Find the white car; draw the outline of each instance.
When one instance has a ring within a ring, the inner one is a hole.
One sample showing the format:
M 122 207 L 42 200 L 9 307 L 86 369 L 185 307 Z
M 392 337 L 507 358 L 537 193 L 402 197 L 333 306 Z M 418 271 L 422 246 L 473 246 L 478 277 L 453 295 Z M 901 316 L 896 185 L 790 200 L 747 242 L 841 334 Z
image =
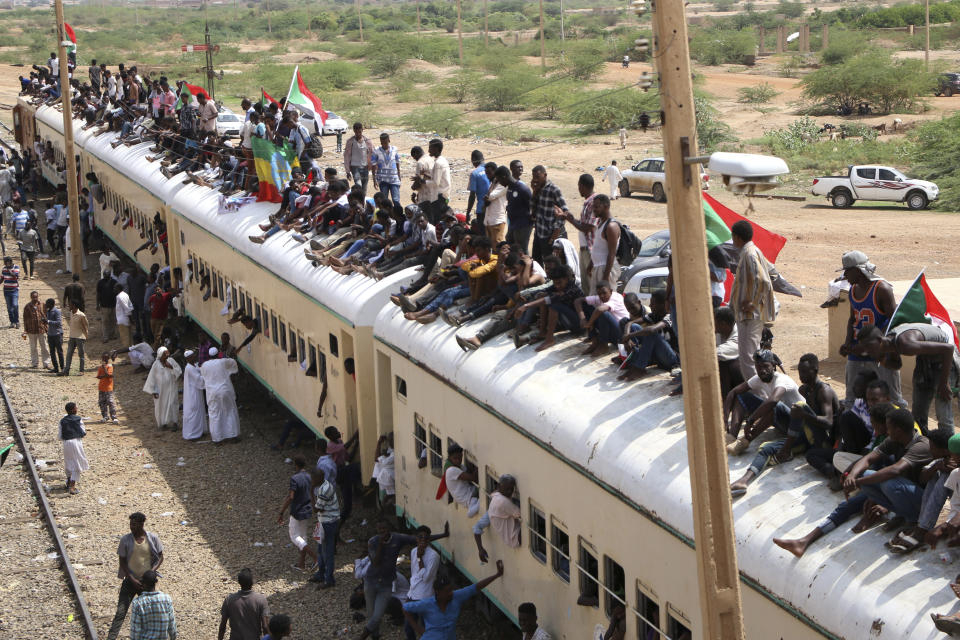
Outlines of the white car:
M 223 137 L 239 137 L 242 128 L 244 124 L 244 119 L 238 116 L 232 112 L 227 110 L 221 110 L 217 118 L 216 128 L 218 136 Z
M 656 267 L 639 271 L 634 274 L 626 284 L 623 291 L 624 295 L 628 293 L 635 293 L 643 304 L 648 307 L 653 292 L 660 290 L 665 291 L 666 287 L 668 272 L 668 267 Z
M 664 157 L 656 157 L 642 160 L 629 169 L 622 172 L 623 178 L 619 185 L 619 189 L 621 197 L 629 197 L 632 192 L 650 193 L 656 202 L 666 202 L 664 163 Z M 707 191 L 709 177 L 706 173 L 701 173 L 701 188 Z
M 349 127 L 346 121 L 332 111 L 327 111 L 327 117 L 326 121 L 323 125 L 322 135 L 335 135 L 338 131 L 344 133 L 348 130 Z M 302 114 L 301 119 L 310 132 L 317 132 L 317 125 L 309 114 Z

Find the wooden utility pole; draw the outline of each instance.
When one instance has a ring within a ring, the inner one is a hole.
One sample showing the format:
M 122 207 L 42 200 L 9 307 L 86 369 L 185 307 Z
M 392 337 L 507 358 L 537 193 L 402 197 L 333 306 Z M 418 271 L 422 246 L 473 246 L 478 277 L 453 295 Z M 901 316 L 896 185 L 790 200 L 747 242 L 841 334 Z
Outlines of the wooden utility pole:
M 930 35 L 930 19 L 929 0 L 925 0 L 925 70 L 929 70 Z
M 539 35 L 540 41 L 541 63 L 541 68 L 545 71 L 546 64 L 545 63 L 545 47 L 544 24 L 544 7 L 543 0 L 539 0 Z
M 727 458 L 725 446 L 718 366 L 715 358 L 703 358 L 716 349 L 707 255 L 704 213 L 702 207 L 698 163 L 686 159 L 698 156 L 692 81 L 684 3 L 679 0 L 659 0 L 654 6 L 652 18 L 656 43 L 667 43 L 655 55 L 659 58 L 661 106 L 663 113 L 662 135 L 667 181 L 667 201 L 678 307 L 679 340 L 684 371 L 684 410 L 702 618 L 702 627 L 696 635 L 711 640 L 743 640 L 744 633 Z
M 421 19 L 420 4 L 420 0 L 417 0 L 416 7 L 417 24 L 417 28 L 418 38 L 421 34 Z
M 265 4 L 265 12 L 267 17 L 268 29 L 268 33 L 272 34 L 272 27 L 270 13 L 269 4 L 269 0 L 264 0 Z
M 488 0 L 483 0 L 484 18 L 484 47 L 487 48 L 488 44 L 488 33 L 489 35 L 488 26 Z
M 821 50 L 826 50 L 829 46 L 829 25 L 825 23 L 822 26 Z
M 356 7 L 358 20 L 359 32 L 359 36 L 360 42 L 364 42 L 363 31 L 362 19 L 361 8 L 361 0 L 356 0 Z
M 560 18 L 561 40 L 563 42 L 565 42 L 564 18 L 563 0 L 560 0 Z
M 57 25 L 60 84 L 63 118 L 64 152 L 66 163 L 66 176 L 68 200 L 69 224 L 71 252 L 70 270 L 76 274 L 82 273 L 83 250 L 78 201 L 77 169 L 74 148 L 73 125 L 68 57 L 64 42 L 66 38 L 62 0 L 55 0 L 55 10 Z
M 463 49 L 463 43 L 461 19 L 461 0 L 457 0 L 457 31 L 458 37 L 459 59 L 460 66 L 463 67 L 464 62 Z

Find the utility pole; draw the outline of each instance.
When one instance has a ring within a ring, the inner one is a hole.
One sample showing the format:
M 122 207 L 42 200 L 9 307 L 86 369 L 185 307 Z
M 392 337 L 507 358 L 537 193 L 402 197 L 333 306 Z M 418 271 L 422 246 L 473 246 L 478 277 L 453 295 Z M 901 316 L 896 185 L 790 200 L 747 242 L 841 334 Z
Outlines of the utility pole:
M 361 0 L 356 0 L 356 7 L 358 20 L 359 34 L 360 43 L 364 42 L 363 31 L 362 19 L 361 8 Z
M 461 20 L 461 0 L 457 0 L 457 29 L 458 37 L 459 59 L 460 66 L 463 67 L 464 62 L 463 49 L 463 44 Z
M 488 0 L 483 0 L 484 18 L 484 47 L 487 48 L 488 44 Z
M 64 16 L 62 0 L 55 0 L 55 10 L 57 25 L 60 84 L 63 118 L 64 152 L 66 163 L 66 179 L 67 185 L 71 258 L 70 270 L 76 274 L 82 273 L 83 248 L 79 213 L 78 196 L 77 170 L 74 147 L 73 124 L 68 64 L 68 58 L 64 42 L 66 38 L 64 24 Z
M 421 35 L 421 19 L 420 4 L 420 0 L 417 0 L 416 5 L 417 27 L 418 39 Z
M 214 71 L 213 58 L 214 51 L 211 42 L 208 25 L 205 19 L 205 41 L 206 49 L 205 54 L 207 85 L 207 90 L 210 95 L 210 99 L 215 101 Z
M 561 38 L 561 42 L 565 42 L 564 18 L 563 1 L 564 0 L 560 0 L 560 18 Z
M 267 18 L 268 26 L 268 33 L 272 34 L 272 29 L 270 13 L 269 4 L 269 0 L 264 0 L 265 4 L 265 10 Z
M 930 17 L 929 0 L 925 0 L 925 70 L 929 70 L 930 35 Z
M 652 19 L 657 49 L 662 116 L 668 210 L 676 283 L 681 359 L 684 364 L 684 410 L 702 618 L 702 627 L 697 635 L 712 640 L 744 640 L 744 633 L 727 458 L 725 447 L 718 367 L 715 359 L 701 357 L 715 349 L 714 323 L 709 280 L 704 216 L 701 199 L 692 81 L 684 3 L 680 0 L 658 0 L 653 6 Z
M 545 47 L 544 24 L 544 7 L 543 0 L 539 0 L 539 32 L 541 56 L 541 68 L 544 72 L 546 67 L 545 58 Z

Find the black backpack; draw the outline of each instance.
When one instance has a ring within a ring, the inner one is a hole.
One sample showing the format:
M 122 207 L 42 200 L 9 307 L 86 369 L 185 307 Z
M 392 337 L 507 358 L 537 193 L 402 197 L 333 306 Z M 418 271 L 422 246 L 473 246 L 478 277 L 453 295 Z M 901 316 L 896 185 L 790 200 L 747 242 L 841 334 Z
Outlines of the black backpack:
M 617 260 L 621 266 L 630 266 L 636 258 L 640 251 L 641 247 L 641 241 L 629 228 L 625 223 L 610 218 L 620 226 L 620 234 L 616 254 Z M 597 229 L 602 235 L 602 227 Z M 605 226 L 609 220 L 604 223 Z

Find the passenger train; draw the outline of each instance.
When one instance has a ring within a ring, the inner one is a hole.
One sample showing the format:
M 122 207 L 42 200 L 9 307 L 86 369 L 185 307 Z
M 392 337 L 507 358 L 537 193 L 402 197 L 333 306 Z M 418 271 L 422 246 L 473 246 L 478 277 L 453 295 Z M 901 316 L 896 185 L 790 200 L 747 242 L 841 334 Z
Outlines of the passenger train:
M 627 607 L 629 639 L 706 639 L 699 610 L 689 474 L 681 399 L 669 397 L 666 375 L 651 376 L 632 384 L 618 382 L 607 361 L 581 357 L 579 344 L 563 342 L 544 353 L 515 349 L 506 335 L 493 340 L 478 351 L 464 354 L 453 339 L 456 330 L 471 336 L 476 322 L 457 330 L 439 322 L 426 326 L 407 321 L 387 297 L 415 275 L 412 269 L 381 281 L 312 267 L 288 232 L 276 234 L 261 246 L 247 239 L 278 205 L 256 202 L 231 213 L 220 213 L 217 191 L 165 177 L 148 159 L 150 143 L 112 148 L 115 132 L 95 137 L 73 122 L 81 175 L 94 171 L 106 192 L 106 203 L 94 213 L 98 229 L 144 269 L 163 254 L 135 253 L 157 213 L 167 226 L 170 264 L 186 274 L 185 313 L 216 339 L 225 331 L 242 341 L 241 326 L 226 324 L 233 309 L 242 308 L 261 321 L 263 333 L 238 355 L 239 363 L 317 433 L 331 423 L 349 435 L 359 431 L 364 477 L 369 479 L 378 435 L 393 432 L 396 457 L 396 512 L 410 524 L 451 525 L 452 536 L 437 543 L 443 555 L 468 577 L 481 578 L 493 570 L 480 562 L 465 508 L 435 498 L 447 448 L 456 441 L 479 470 L 481 500 L 494 490 L 499 473 L 516 476 L 523 523 L 522 547 L 511 550 L 488 529 L 483 542 L 492 560 L 504 559 L 507 575 L 486 590 L 489 600 L 514 622 L 519 603 L 535 601 L 542 626 L 558 639 L 601 638 L 617 602 Z M 887 554 L 879 529 L 854 537 L 844 526 L 819 541 L 799 560 L 772 544 L 772 538 L 802 536 L 823 520 L 841 498 L 797 459 L 764 474 L 734 507 L 746 637 L 757 640 L 938 638 L 928 613 L 950 611 L 956 601 L 947 584 L 956 572 L 930 552 L 902 558 Z M 62 112 L 21 100 L 15 108 L 15 130 L 21 146 L 50 142 L 63 162 Z M 213 295 L 205 301 L 195 275 L 210 273 Z M 731 475 L 738 474 L 749 464 L 749 456 L 731 460 Z M 44 177 L 59 182 L 56 166 L 44 166 Z M 135 224 L 121 229 L 126 210 L 134 217 Z

